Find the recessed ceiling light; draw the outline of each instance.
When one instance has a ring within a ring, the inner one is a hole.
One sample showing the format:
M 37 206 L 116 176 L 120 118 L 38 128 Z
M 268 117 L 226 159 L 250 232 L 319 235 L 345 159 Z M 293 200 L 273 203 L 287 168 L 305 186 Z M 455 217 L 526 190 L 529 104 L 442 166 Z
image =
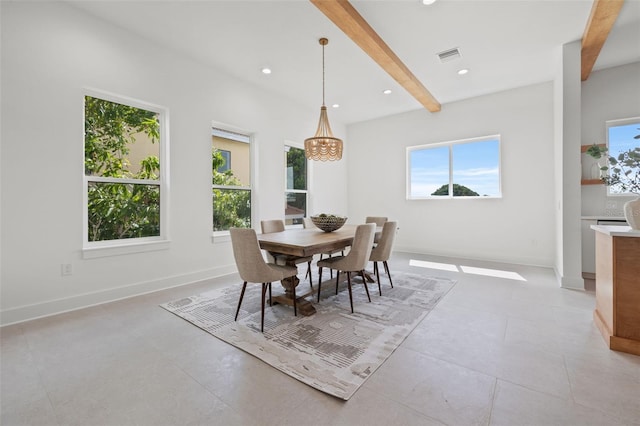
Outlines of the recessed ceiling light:
M 338 108 L 341 106 L 338 104 L 333 104 L 332 107 L 334 108 Z
M 266 67 L 265 67 L 261 69 L 261 72 L 264 74 L 271 74 L 271 72 L 272 72 L 270 68 Z
M 430 5 L 434 3 L 435 3 L 436 0 L 422 0 L 423 5 Z
M 385 89 L 383 92 L 383 94 L 387 95 L 392 93 L 392 90 L 388 89 Z
M 468 73 L 470 71 L 467 69 L 460 69 L 457 73 L 460 75 L 464 75 Z

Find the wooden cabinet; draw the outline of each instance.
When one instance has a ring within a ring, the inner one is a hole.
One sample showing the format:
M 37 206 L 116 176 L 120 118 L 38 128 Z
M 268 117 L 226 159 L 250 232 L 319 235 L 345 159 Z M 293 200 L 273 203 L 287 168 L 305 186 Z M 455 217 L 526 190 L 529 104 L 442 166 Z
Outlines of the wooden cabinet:
M 640 232 L 631 230 L 626 227 L 592 226 L 596 231 L 596 308 L 594 312 L 594 321 L 610 349 L 640 355 Z M 612 231 L 611 228 L 622 228 L 630 230 L 626 232 Z

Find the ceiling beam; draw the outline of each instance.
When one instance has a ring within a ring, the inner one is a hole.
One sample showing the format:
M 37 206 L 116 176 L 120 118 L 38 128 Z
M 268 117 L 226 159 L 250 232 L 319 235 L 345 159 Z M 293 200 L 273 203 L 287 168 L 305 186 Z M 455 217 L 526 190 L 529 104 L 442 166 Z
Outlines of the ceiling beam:
M 581 59 L 581 81 L 587 80 L 602 48 L 621 10 L 624 0 L 594 0 L 590 15 L 582 38 Z
M 404 64 L 384 41 L 347 0 L 309 0 L 359 46 L 363 50 L 430 112 L 437 112 L 441 110 L 441 105 Z

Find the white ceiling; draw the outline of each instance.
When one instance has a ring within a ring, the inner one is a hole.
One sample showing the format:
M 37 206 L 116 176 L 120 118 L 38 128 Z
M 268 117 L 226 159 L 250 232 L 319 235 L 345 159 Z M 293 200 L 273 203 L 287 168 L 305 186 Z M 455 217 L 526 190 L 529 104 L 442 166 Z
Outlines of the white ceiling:
M 224 70 L 242 80 L 288 97 L 301 104 L 319 109 L 322 99 L 322 50 L 318 42 L 319 37 L 328 37 L 330 41 L 326 48 L 326 105 L 338 103 L 340 108 L 329 110 L 330 119 L 351 123 L 423 108 L 420 104 L 386 73 L 312 4 L 306 0 L 202 1 L 85 1 L 68 2 L 79 8 L 206 64 Z M 581 39 L 591 10 L 592 0 L 497 0 L 440 0 L 430 6 L 424 6 L 420 0 L 353 1 L 352 4 L 443 106 L 454 101 L 553 79 L 560 45 Z M 640 61 L 640 0 L 626 0 L 619 17 L 596 63 L 594 70 Z M 436 53 L 455 47 L 460 49 L 462 57 L 456 61 L 441 63 Z M 272 75 L 263 75 L 259 70 L 266 66 L 273 69 Z M 461 67 L 471 70 L 465 77 L 455 73 Z M 393 94 L 383 95 L 382 90 L 392 88 Z

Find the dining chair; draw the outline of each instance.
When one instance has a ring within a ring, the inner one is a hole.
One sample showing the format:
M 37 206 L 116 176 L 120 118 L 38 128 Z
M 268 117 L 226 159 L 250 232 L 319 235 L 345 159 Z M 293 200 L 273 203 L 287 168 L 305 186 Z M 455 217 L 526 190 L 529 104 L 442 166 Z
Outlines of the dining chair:
M 320 260 L 322 260 L 324 255 L 329 257 L 330 258 L 334 256 L 332 255 L 339 253 L 343 256 L 344 256 L 344 249 L 336 249 L 326 252 L 320 253 Z M 308 229 L 312 229 L 317 228 L 311 219 L 307 217 L 303 218 L 303 228 Z M 333 278 L 333 270 L 330 270 L 330 277 Z
M 238 315 L 246 288 L 248 282 L 257 283 L 262 283 L 261 316 L 261 332 L 263 332 L 264 324 L 265 296 L 267 289 L 269 290 L 269 304 L 272 305 L 271 282 L 277 281 L 297 275 L 297 267 L 288 265 L 277 265 L 265 262 L 257 238 L 255 230 L 248 228 L 230 228 L 230 234 L 232 242 L 233 253 L 240 277 L 244 281 L 235 314 L 234 321 L 237 321 Z M 293 289 L 293 297 L 294 315 L 297 316 L 297 311 L 295 291 L 295 286 Z
M 365 220 L 365 223 L 373 223 L 377 224 L 375 225 L 380 227 L 384 225 L 384 223 L 388 221 L 387 217 L 367 216 Z
M 309 277 L 310 286 L 313 290 L 313 286 L 311 272 L 311 264 L 314 257 L 297 258 L 286 255 L 267 252 L 267 256 L 268 260 L 276 264 L 285 264 L 289 262 L 294 261 L 296 265 L 302 263 L 307 263 L 307 271 L 305 277 Z M 275 219 L 277 220 L 261 220 L 261 230 L 263 234 L 285 231 L 284 221 Z
M 398 221 L 388 221 L 384 223 L 382 231 L 377 244 L 372 250 L 369 259 L 374 265 L 374 272 L 376 276 L 379 289 L 379 295 L 382 295 L 381 288 L 378 265 L 378 262 L 383 262 L 385 270 L 390 282 L 391 288 L 393 288 L 392 278 L 389 271 L 388 262 L 391 254 L 397 231 Z
M 325 267 L 336 270 L 336 295 L 338 291 L 340 271 L 346 272 L 351 309 L 352 314 L 354 312 L 351 282 L 351 272 L 359 272 L 362 277 L 368 299 L 371 302 L 364 271 L 371 254 L 373 241 L 376 228 L 374 223 L 357 225 L 350 252 L 345 256 L 339 256 L 326 259 L 318 262 L 319 269 L 318 302 L 320 301 L 322 269 Z
M 384 224 L 388 219 L 387 217 L 369 216 L 368 215 L 365 219 L 365 223 L 375 223 L 377 227 L 382 227 Z M 374 243 L 377 244 L 379 239 L 379 235 L 375 235 L 377 236 L 374 236 Z

